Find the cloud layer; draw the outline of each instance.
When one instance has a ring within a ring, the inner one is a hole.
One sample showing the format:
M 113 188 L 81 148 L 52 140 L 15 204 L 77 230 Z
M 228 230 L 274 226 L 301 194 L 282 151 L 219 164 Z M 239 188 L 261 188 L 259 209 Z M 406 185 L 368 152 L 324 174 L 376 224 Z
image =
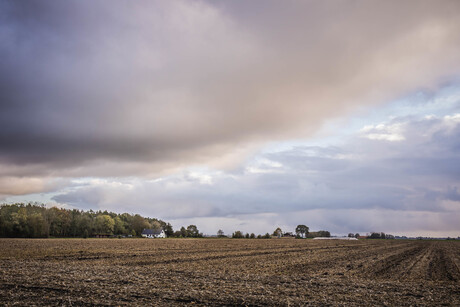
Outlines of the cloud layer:
M 128 180 L 122 183 L 115 180 L 97 181 L 68 193 L 55 196 L 54 201 L 80 207 L 115 208 L 119 211 L 129 211 L 132 202 L 145 213 L 180 221 L 208 221 L 205 229 L 211 231 L 210 225 L 219 221 L 241 227 L 247 231 L 254 231 L 255 225 L 260 224 L 258 231 L 265 232 L 270 223 L 283 225 L 290 228 L 301 222 L 318 227 L 327 227 L 334 232 L 384 230 L 401 232 L 415 229 L 434 232 L 458 231 L 458 219 L 460 215 L 460 147 L 460 114 L 451 116 L 418 118 L 395 118 L 389 122 L 378 125 L 378 133 L 397 125 L 401 138 L 373 138 L 374 132 L 368 127 L 340 146 L 319 147 L 315 146 L 299 146 L 288 150 L 258 155 L 243 168 L 234 172 L 206 171 L 189 171 L 159 180 L 150 181 Z M 264 220 L 257 223 L 247 222 L 259 219 Z
M 459 104 L 457 95 L 449 104 L 457 106 L 446 113 L 423 117 L 440 108 L 443 102 L 425 97 L 379 122 L 366 122 L 355 134 L 329 145 L 305 144 L 276 151 L 259 151 L 265 144 L 294 139 L 308 139 L 332 118 L 345 120 L 359 109 L 383 111 L 378 107 L 416 92 L 434 96 L 450 82 L 456 86 L 460 70 L 460 1 L 357 1 L 353 2 L 283 1 L 110 1 L 45 1 L 26 3 L 2 0 L 0 8 L 0 196 L 3 200 L 40 194 L 62 205 L 141 213 L 172 220 L 176 223 L 203 222 L 209 233 L 217 223 L 241 226 L 241 230 L 266 232 L 274 224 L 290 227 L 301 222 L 335 231 L 387 230 L 410 231 L 428 230 L 432 233 L 449 233 L 458 229 L 454 222 L 459 220 Z
M 359 4 L 303 2 L 247 2 L 161 1 L 114 1 L 109 5 L 99 1 L 43 1 L 32 4 L 4 0 L 1 5 L 0 61 L 1 97 L 0 162 L 3 176 L 102 176 L 155 175 L 162 171 L 194 163 L 213 163 L 220 166 L 233 166 L 257 145 L 266 141 L 307 135 L 317 129 L 325 119 L 342 115 L 356 106 L 376 104 L 420 87 L 435 87 L 445 78 L 459 71 L 460 55 L 459 21 L 457 13 L 460 9 L 459 1 L 401 3 L 397 2 L 364 1 Z

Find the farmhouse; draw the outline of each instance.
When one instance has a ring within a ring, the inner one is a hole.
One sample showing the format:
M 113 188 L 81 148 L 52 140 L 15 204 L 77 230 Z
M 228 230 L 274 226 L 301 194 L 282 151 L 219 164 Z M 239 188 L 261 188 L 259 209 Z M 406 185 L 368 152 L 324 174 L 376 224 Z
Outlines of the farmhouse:
M 146 238 L 166 238 L 166 235 L 163 229 L 144 229 L 141 235 Z

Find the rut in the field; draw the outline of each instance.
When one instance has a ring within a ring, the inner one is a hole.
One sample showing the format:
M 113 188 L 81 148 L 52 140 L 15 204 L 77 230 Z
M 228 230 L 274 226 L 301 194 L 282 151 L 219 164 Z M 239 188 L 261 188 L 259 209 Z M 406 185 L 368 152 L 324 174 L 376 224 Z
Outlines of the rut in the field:
M 127 239 L 23 240 L 0 239 L 0 305 L 31 305 L 88 306 L 137 305 L 179 306 L 202 305 L 300 306 L 308 304 L 314 306 L 336 305 L 351 306 L 369 306 L 386 304 L 392 306 L 460 306 L 460 293 L 458 289 L 460 278 L 460 242 L 452 241 L 381 240 L 332 241 L 268 239 L 264 240 L 205 239 L 201 240 L 176 239 L 168 240 Z
M 434 241 L 429 244 L 425 242 L 418 244 L 407 249 L 400 249 L 394 254 L 388 255 L 372 263 L 371 261 L 363 270 L 363 274 L 370 278 L 383 279 L 414 280 L 441 281 L 456 281 L 460 280 L 460 273 L 454 253 L 438 242 Z

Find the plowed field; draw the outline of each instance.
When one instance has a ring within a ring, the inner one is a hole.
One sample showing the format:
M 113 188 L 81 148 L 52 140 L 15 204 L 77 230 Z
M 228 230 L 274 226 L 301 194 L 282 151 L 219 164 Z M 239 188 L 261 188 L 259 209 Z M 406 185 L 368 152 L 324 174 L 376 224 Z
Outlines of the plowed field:
M 367 240 L 349 241 L 276 239 L 91 239 L 0 239 L 0 305 L 58 305 L 62 306 L 103 305 L 278 305 L 388 305 L 395 306 L 423 305 L 438 306 L 443 305 L 460 306 L 460 241 Z

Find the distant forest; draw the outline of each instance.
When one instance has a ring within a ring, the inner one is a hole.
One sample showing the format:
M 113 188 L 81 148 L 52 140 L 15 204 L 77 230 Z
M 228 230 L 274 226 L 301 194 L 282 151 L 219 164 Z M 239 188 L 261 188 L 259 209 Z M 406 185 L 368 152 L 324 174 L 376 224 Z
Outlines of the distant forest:
M 46 238 L 47 237 L 88 237 L 114 235 L 140 236 L 144 229 L 155 228 L 153 229 L 163 228 L 167 236 L 174 236 L 173 228 L 170 224 L 158 219 L 152 218 L 146 218 L 137 214 L 133 215 L 128 213 L 119 214 L 105 211 L 84 211 L 75 209 L 71 210 L 53 207 L 48 208 L 41 204 L 5 204 L 0 206 L 0 237 Z

